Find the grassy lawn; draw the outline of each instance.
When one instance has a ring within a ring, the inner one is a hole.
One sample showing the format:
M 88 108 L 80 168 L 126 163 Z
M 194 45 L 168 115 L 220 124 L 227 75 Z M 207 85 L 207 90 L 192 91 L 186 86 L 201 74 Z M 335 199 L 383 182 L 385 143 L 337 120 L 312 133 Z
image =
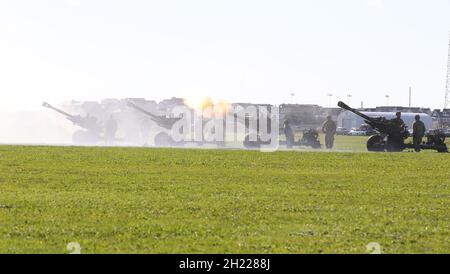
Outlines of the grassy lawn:
M 83 253 L 366 253 L 366 244 L 378 241 L 384 253 L 450 253 L 450 155 L 431 152 L 390 154 L 335 152 L 284 151 L 273 153 L 250 151 L 170 149 L 48 147 L 0 146 L 0 253 L 68 253 L 66 247 L 69 242 L 79 242 Z M 337 137 L 337 150 L 364 150 L 365 145 L 362 137 Z

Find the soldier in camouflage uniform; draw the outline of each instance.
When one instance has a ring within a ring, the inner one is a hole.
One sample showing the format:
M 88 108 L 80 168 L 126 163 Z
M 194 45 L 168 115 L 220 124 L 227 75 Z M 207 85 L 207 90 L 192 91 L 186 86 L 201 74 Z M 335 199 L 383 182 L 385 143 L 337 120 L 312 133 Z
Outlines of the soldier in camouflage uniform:
M 420 115 L 416 115 L 415 117 L 415 121 L 413 124 L 413 141 L 414 147 L 416 152 L 420 152 L 421 148 L 420 149 L 420 145 L 422 142 L 422 138 L 424 137 L 426 129 L 425 125 L 420 119 Z
M 406 132 L 406 127 L 404 122 L 401 118 L 401 112 L 396 112 L 396 118 L 392 119 L 392 120 L 396 126 L 401 130 L 399 131 L 403 133 L 405 130 Z
M 286 139 L 287 148 L 292 148 L 294 144 L 294 134 L 292 129 L 290 125 L 288 120 L 285 120 L 284 123 L 284 128 L 283 128 Z
M 337 126 L 335 122 L 333 121 L 331 115 L 327 116 L 327 120 L 323 123 L 322 128 L 322 130 L 325 134 L 325 138 L 326 148 L 328 149 L 332 149 L 334 145 L 334 136 L 336 132 Z

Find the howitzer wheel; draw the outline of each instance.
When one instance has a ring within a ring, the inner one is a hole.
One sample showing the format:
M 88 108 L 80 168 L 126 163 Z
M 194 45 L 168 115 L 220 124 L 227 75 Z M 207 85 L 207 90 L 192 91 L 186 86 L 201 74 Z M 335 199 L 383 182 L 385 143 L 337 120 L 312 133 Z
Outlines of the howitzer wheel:
M 172 139 L 168 134 L 164 132 L 161 132 L 157 134 L 154 139 L 154 142 L 156 146 L 171 146 L 175 145 L 175 143 Z
M 448 152 L 448 147 L 445 145 L 441 146 L 439 146 L 436 148 L 437 152 L 442 153 L 448 153 L 449 151 Z
M 427 137 L 427 139 L 426 143 L 422 144 L 421 147 L 423 149 L 433 149 L 440 153 L 445 153 L 449 151 L 445 142 L 446 136 L 443 134 L 439 134 L 433 133 L 435 134 L 429 134 Z
M 298 144 L 301 146 L 311 147 L 311 148 L 315 149 L 319 149 L 321 148 L 321 144 L 319 140 L 304 139 L 304 138 L 300 140 Z
M 383 137 L 379 135 L 374 135 L 370 137 L 367 142 L 367 150 L 373 152 L 384 152 L 386 148 L 386 144 Z
M 314 149 L 319 149 L 321 148 L 321 144 L 320 141 L 316 140 L 312 142 L 311 147 Z
M 389 152 L 399 152 L 403 151 L 406 147 L 404 143 L 402 142 L 400 142 L 396 139 L 389 136 L 388 135 L 386 146 L 386 151 Z
M 437 151 L 440 152 L 448 152 L 448 149 L 446 143 L 445 144 L 446 136 L 443 134 L 438 134 L 435 139 L 434 141 L 436 148 Z
M 319 135 L 317 131 L 313 129 L 307 129 L 303 131 L 303 135 L 302 138 L 299 142 L 300 145 L 302 146 L 306 146 L 310 147 L 314 149 L 320 149 L 321 147 L 321 145 L 319 139 Z

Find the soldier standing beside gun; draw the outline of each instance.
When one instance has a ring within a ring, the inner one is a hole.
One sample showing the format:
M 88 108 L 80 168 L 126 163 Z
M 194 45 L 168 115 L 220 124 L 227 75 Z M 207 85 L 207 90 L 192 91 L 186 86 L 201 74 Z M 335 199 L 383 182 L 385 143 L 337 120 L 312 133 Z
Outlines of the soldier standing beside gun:
M 335 122 L 332 119 L 331 115 L 328 115 L 327 118 L 328 119 L 324 122 L 322 126 L 322 130 L 325 134 L 325 138 L 326 148 L 328 149 L 332 149 L 334 145 L 334 136 L 336 132 L 337 126 Z
M 403 133 L 406 129 L 405 123 L 404 122 L 401 118 L 401 112 L 396 112 L 396 118 L 392 119 L 392 120 L 395 124 L 400 130 Z
M 294 143 L 294 134 L 292 129 L 290 125 L 288 120 L 285 120 L 284 123 L 284 132 L 286 139 L 287 148 L 292 148 Z
M 422 143 L 422 140 L 425 134 L 426 129 L 425 125 L 420 119 L 420 115 L 416 115 L 415 117 L 415 121 L 413 124 L 413 141 L 414 147 L 416 152 L 420 152 L 421 150 L 420 144 Z

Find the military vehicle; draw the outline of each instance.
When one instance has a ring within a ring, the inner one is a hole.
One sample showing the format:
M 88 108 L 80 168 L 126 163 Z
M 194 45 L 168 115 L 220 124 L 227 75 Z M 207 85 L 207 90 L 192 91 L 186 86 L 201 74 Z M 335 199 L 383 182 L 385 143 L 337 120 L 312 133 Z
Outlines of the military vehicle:
M 409 133 L 406 127 L 404 128 L 399 128 L 397 124 L 393 120 L 389 120 L 383 117 L 373 118 L 366 115 L 340 101 L 338 102 L 338 106 L 343 109 L 351 112 L 363 118 L 368 125 L 369 125 L 379 133 L 370 136 L 367 142 L 367 147 L 368 151 L 379 152 L 398 152 L 407 149 L 413 149 L 414 145 L 411 143 L 405 143 L 405 140 L 409 137 Z M 445 143 L 445 135 L 438 133 L 428 135 L 427 141 L 421 144 L 421 149 L 435 150 L 439 152 L 448 152 L 448 149 Z
M 84 117 L 79 115 L 72 115 L 51 105 L 47 102 L 43 102 L 42 106 L 53 110 L 63 115 L 70 121 L 74 124 L 84 129 L 75 132 L 72 136 L 72 143 L 79 145 L 91 145 L 96 144 L 103 140 L 103 132 L 104 130 L 95 117 L 88 115 Z

